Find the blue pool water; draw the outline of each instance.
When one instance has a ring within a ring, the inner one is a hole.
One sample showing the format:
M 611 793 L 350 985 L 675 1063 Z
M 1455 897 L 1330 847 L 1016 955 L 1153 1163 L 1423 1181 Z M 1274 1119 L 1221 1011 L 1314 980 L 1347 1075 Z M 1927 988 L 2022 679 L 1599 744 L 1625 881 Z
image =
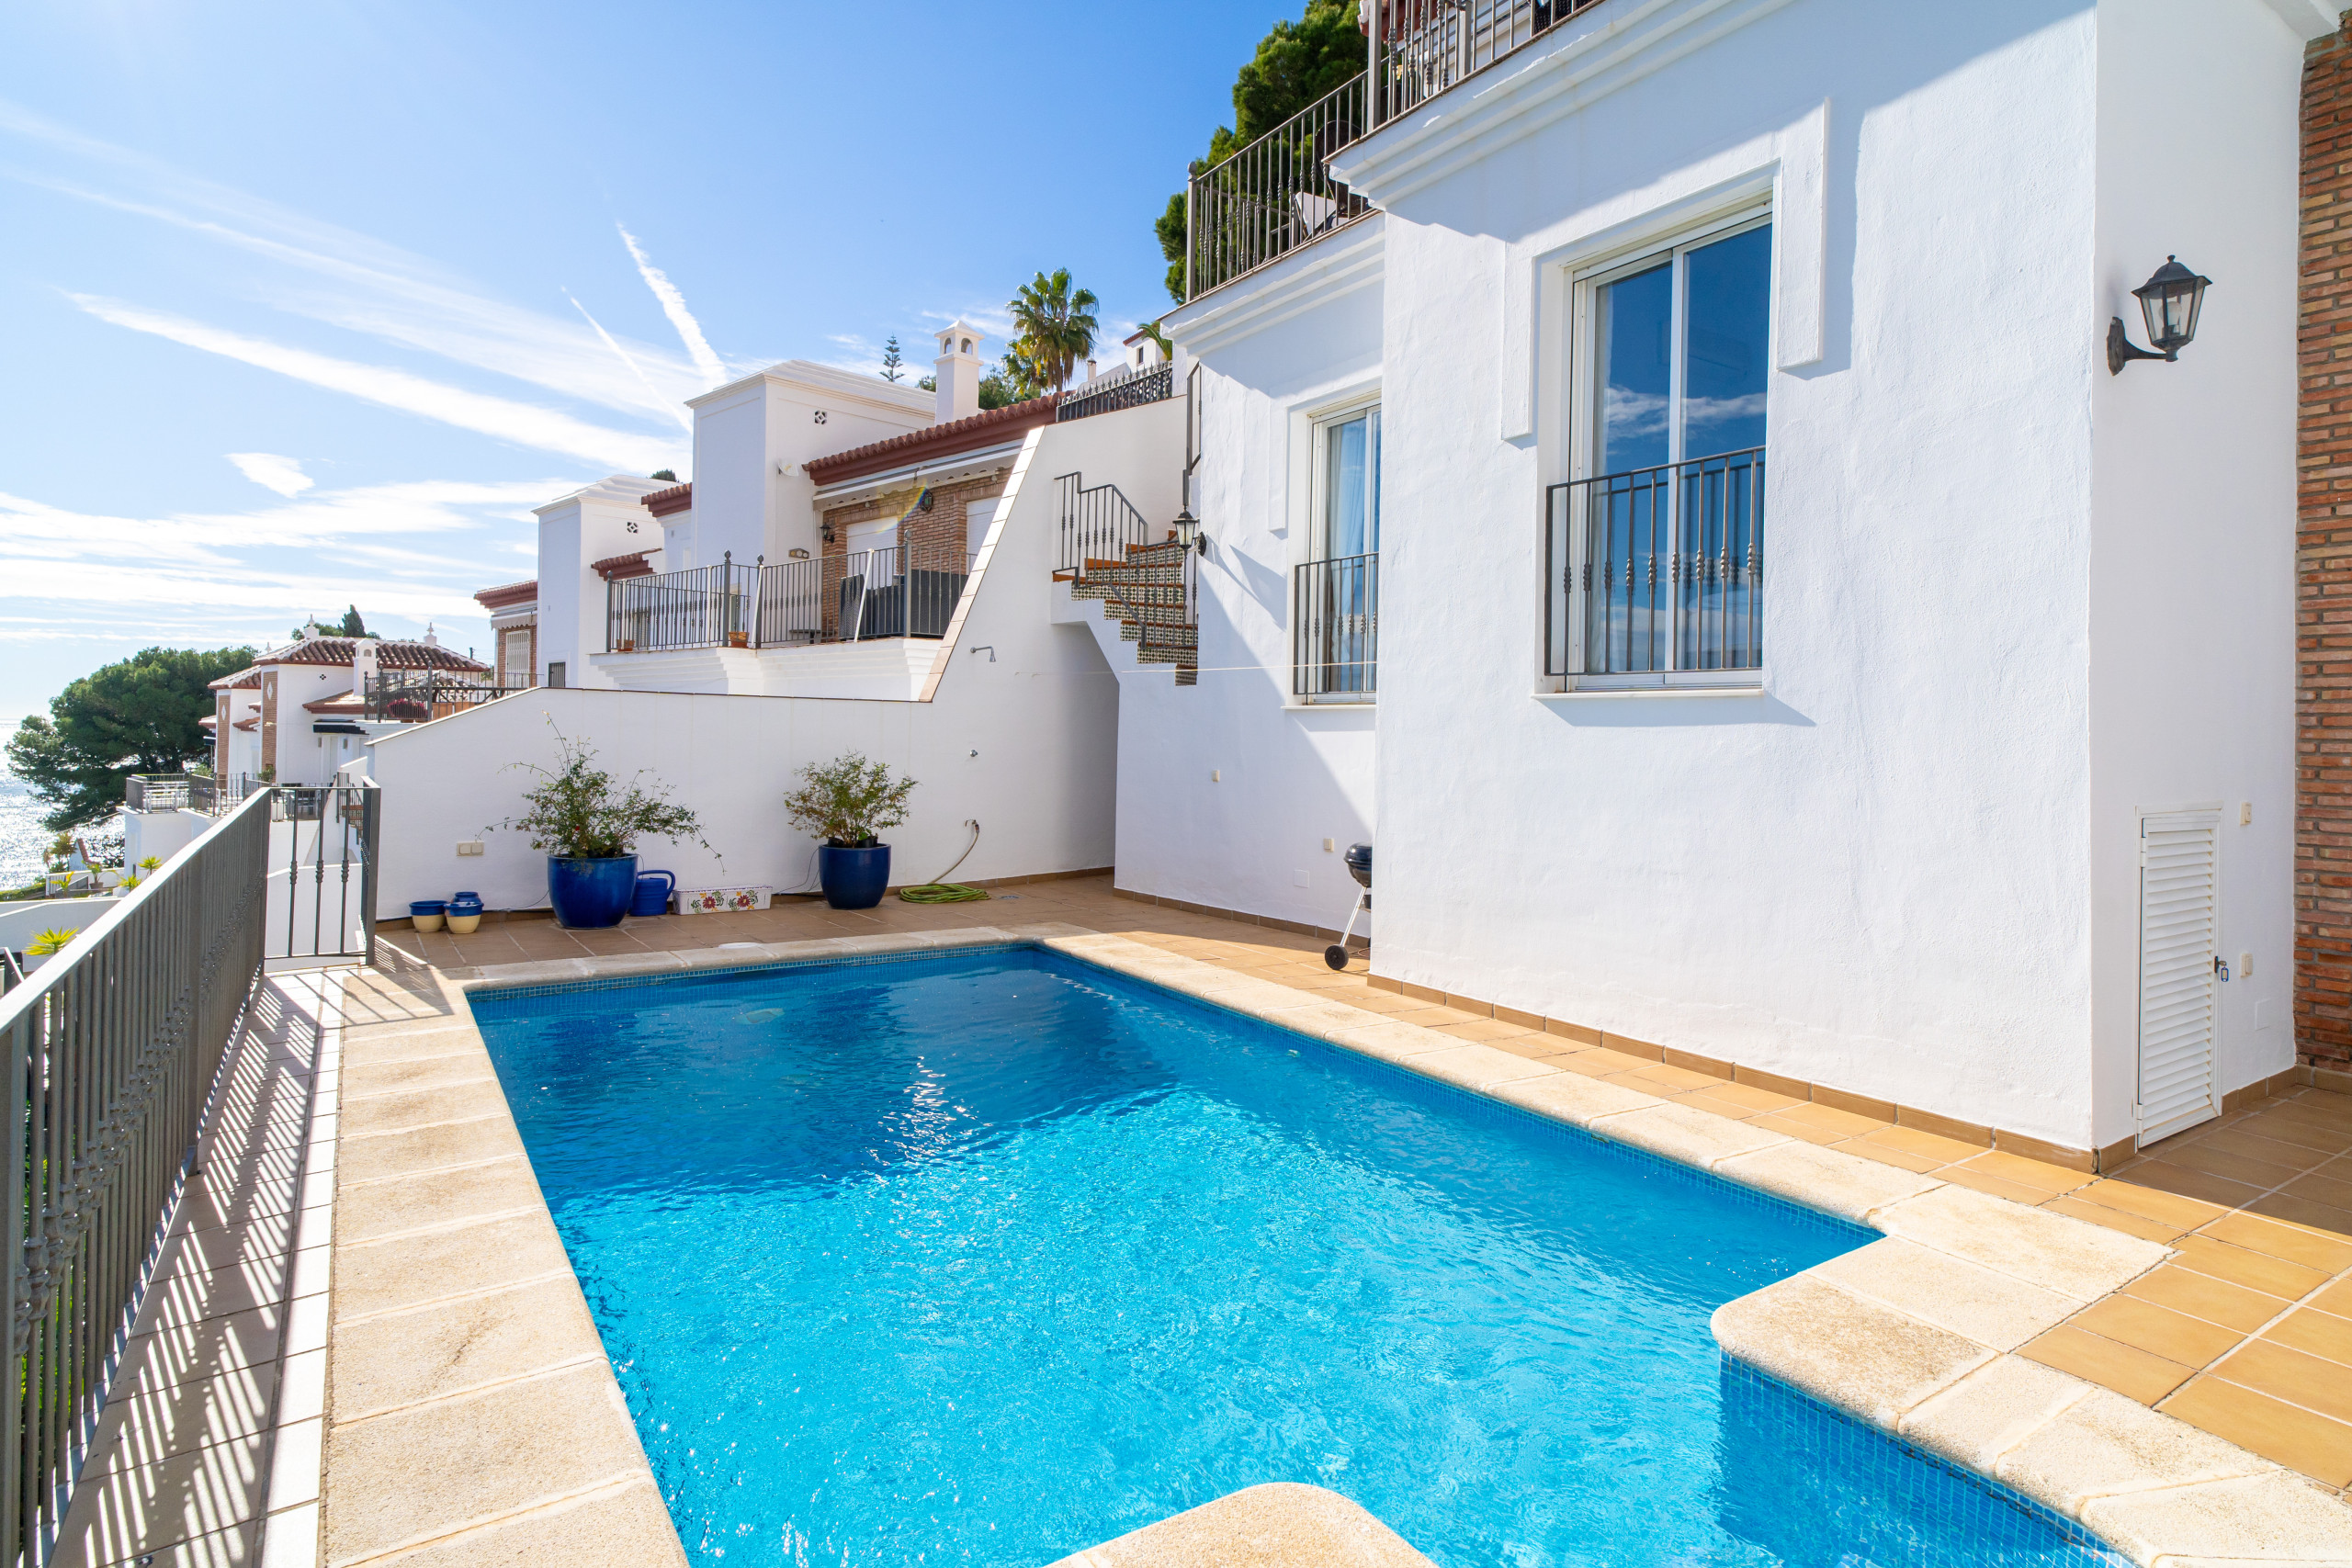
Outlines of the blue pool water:
M 1315 1482 L 1357 1499 L 1445 1568 L 1747 1564 L 2075 1567 L 2117 1561 L 2047 1517 L 1722 1361 L 1706 1325 L 1717 1304 L 1871 1239 L 1871 1234 L 1077 963 L 1014 949 L 476 997 L 475 1007 L 532 1158 L 690 1555 L 758 1564 L 973 1563 L 1028 1568 L 1261 1481 Z

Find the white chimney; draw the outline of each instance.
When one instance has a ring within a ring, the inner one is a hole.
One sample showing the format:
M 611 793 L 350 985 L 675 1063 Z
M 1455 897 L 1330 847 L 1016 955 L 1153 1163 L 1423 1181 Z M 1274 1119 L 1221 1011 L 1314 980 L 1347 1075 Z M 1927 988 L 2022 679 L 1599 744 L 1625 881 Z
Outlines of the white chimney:
M 968 417 L 979 412 L 978 397 L 981 366 L 978 349 L 984 334 L 960 319 L 936 334 L 941 350 L 935 364 L 937 422 L 944 423 Z

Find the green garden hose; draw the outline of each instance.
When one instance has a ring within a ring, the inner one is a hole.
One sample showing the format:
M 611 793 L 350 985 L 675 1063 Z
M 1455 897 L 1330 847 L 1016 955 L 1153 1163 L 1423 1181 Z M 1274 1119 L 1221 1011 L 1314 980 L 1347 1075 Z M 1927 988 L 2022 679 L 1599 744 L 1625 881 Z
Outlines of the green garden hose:
M 977 846 L 979 836 L 979 824 L 973 818 L 968 823 L 973 831 L 972 840 L 962 855 L 930 884 L 903 887 L 899 890 L 898 896 L 901 900 L 917 905 L 942 905 L 989 899 L 990 896 L 985 889 L 975 886 L 947 883 L 944 879 L 960 866 Z

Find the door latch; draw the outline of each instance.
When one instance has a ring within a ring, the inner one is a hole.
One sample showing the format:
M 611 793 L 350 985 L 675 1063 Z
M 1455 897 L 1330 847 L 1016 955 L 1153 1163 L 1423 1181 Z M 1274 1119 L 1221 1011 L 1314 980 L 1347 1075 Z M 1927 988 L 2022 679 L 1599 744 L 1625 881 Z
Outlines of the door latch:
M 2230 974 L 2227 963 L 2217 954 L 2213 960 L 2214 972 L 2222 983 L 2227 983 L 2230 979 Z

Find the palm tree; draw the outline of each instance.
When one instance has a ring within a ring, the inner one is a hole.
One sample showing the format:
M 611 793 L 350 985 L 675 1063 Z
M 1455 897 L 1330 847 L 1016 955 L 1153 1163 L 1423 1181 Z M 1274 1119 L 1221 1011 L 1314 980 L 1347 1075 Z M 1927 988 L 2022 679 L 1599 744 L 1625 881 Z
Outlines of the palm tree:
M 1040 270 L 1032 283 L 1022 286 L 1007 308 L 1019 332 L 1012 348 L 1034 368 L 1039 381 L 1054 390 L 1066 387 L 1075 367 L 1091 353 L 1099 325 L 1093 311 L 1099 301 L 1090 289 L 1072 289 L 1069 269 L 1061 267 L 1049 276 Z

